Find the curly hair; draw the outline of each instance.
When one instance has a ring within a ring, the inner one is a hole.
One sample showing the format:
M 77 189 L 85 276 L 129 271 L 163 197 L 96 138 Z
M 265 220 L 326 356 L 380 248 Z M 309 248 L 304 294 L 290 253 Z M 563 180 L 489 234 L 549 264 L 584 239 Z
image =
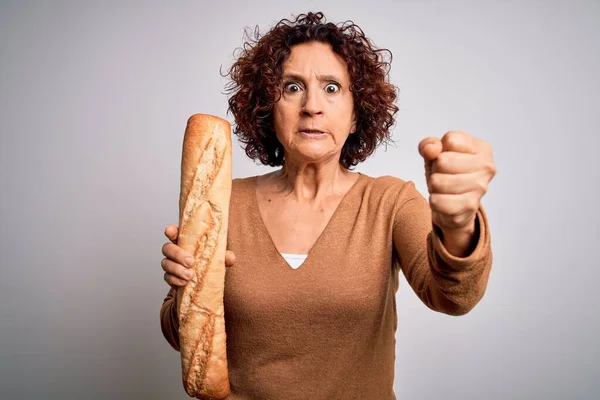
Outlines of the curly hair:
M 243 145 L 246 155 L 268 166 L 282 166 L 284 161 L 284 149 L 275 134 L 272 109 L 282 94 L 282 81 L 283 65 L 294 45 L 310 42 L 328 43 L 334 52 L 345 61 L 350 77 L 350 90 L 353 94 L 354 102 L 357 117 L 355 133 L 349 136 L 342 148 L 340 162 L 343 167 L 350 169 L 370 156 L 380 144 L 392 141 L 390 130 L 395 123 L 395 115 L 398 111 L 395 101 L 397 97 L 396 87 L 388 81 L 392 55 L 389 50 L 376 48 L 359 27 L 351 21 L 338 24 L 326 22 L 322 12 L 298 15 L 294 20 L 283 19 L 262 37 L 256 26 L 253 35 L 246 30 L 247 41 L 238 50 L 242 52 L 224 76 L 231 77 L 225 93 L 231 95 L 228 100 L 228 112 L 232 113 L 235 119 L 233 131 Z M 390 54 L 389 62 L 384 59 L 384 53 Z

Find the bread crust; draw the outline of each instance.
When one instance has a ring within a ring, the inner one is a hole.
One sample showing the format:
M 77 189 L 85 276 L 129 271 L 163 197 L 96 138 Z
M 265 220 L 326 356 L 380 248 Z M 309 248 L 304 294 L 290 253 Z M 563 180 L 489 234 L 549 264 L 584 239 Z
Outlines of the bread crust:
M 223 300 L 228 219 L 232 180 L 231 139 L 231 126 L 226 120 L 208 114 L 195 114 L 188 119 L 183 142 L 179 210 L 179 234 L 177 244 L 195 257 L 195 277 L 177 291 L 177 303 L 182 373 L 182 380 L 186 393 L 191 397 L 210 400 L 226 398 L 230 392 L 226 350 L 226 341 Z

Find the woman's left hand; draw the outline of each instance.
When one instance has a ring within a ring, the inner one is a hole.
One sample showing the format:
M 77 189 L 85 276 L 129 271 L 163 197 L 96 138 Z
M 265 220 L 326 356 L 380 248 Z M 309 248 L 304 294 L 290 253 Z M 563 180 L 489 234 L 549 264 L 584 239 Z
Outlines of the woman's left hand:
M 450 131 L 441 138 L 425 138 L 419 144 L 419 151 L 425 162 L 425 171 L 433 222 L 444 232 L 473 232 L 475 227 L 475 218 L 479 208 L 481 199 L 487 192 L 489 184 L 496 174 L 496 167 L 493 160 L 493 151 L 489 144 L 472 136 L 460 131 Z

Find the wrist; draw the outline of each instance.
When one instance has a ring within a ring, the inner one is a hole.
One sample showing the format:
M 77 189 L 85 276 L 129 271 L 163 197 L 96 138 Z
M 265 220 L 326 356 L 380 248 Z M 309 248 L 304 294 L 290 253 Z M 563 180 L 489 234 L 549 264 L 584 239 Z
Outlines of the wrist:
M 437 231 L 444 246 L 448 251 L 451 254 L 457 257 L 466 257 L 474 251 L 479 234 L 479 227 L 475 216 L 467 226 L 459 228 L 451 229 L 440 227 L 436 225 Z
M 458 228 L 448 228 L 441 226 L 437 226 L 445 236 L 462 237 L 472 236 L 476 230 L 475 221 L 476 223 L 476 219 L 474 216 L 469 223 L 462 227 Z

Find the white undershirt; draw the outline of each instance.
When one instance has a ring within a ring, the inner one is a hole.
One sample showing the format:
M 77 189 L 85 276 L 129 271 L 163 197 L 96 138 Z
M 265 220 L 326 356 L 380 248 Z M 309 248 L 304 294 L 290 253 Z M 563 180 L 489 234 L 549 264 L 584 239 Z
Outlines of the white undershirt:
M 281 253 L 281 254 L 288 263 L 289 264 L 291 268 L 296 269 L 300 267 L 307 257 L 307 254 L 297 254 Z

